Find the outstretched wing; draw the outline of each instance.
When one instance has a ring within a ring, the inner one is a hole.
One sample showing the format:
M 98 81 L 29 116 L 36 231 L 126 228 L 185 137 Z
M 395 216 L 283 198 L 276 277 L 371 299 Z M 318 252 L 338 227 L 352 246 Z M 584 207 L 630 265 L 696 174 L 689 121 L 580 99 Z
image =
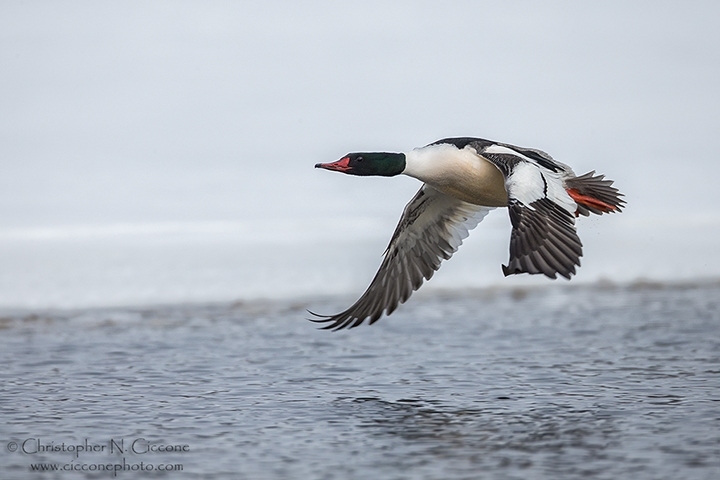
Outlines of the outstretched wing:
M 322 318 L 313 321 L 330 323 L 323 328 L 336 330 L 348 327 L 352 328 L 360 325 L 368 318 L 371 325 L 385 313 L 390 314 L 416 290 L 439 269 L 442 261 L 451 257 L 469 233 L 493 208 L 474 205 L 446 195 L 424 184 L 406 207 L 386 250 L 382 264 L 366 291 L 351 307 L 340 313 L 328 316 L 312 314 Z
M 505 276 L 518 273 L 543 274 L 554 279 L 557 274 L 569 279 L 579 265 L 582 254 L 582 245 L 574 226 L 574 214 L 578 207 L 565 189 L 564 180 L 574 176 L 569 167 L 554 160 L 542 151 L 495 143 L 490 145 L 484 144 L 472 145 L 479 155 L 496 165 L 505 176 L 505 184 L 509 200 L 508 208 L 513 229 L 510 241 L 510 259 L 507 266 L 502 266 Z

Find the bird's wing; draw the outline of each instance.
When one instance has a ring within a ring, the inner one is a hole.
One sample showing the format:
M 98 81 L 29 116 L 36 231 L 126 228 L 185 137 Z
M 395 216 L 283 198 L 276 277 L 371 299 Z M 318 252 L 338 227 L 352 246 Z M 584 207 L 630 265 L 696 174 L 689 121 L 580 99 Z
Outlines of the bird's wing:
M 493 208 L 474 205 L 446 195 L 424 184 L 405 208 L 385 253 L 381 266 L 366 291 L 351 307 L 340 313 L 328 316 L 313 314 L 321 318 L 313 321 L 330 323 L 323 328 L 335 330 L 359 326 L 367 318 L 371 325 L 383 315 L 392 313 L 400 303 L 404 303 L 422 284 L 425 279 L 430 279 L 445 259 L 449 259 L 462 243 L 469 233 Z
M 509 200 L 508 206 L 512 227 L 510 243 L 510 258 L 507 266 L 502 266 L 505 276 L 518 273 L 543 274 L 554 279 L 557 274 L 569 279 L 579 265 L 582 254 L 582 245 L 574 226 L 574 214 L 578 206 L 567 192 L 563 180 L 574 176 L 569 167 L 554 160 L 544 152 L 505 144 L 484 145 L 473 146 L 479 155 L 496 165 L 505 177 L 505 185 Z

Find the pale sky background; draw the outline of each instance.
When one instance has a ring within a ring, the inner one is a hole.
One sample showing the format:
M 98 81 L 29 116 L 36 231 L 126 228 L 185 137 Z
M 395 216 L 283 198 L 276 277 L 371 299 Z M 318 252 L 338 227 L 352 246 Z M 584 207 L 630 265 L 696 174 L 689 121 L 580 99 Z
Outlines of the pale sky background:
M 411 178 L 358 178 L 312 169 L 315 163 L 336 160 L 349 151 L 403 151 L 449 136 L 476 136 L 543 149 L 581 174 L 593 169 L 608 175 L 625 194 L 629 205 L 624 214 L 580 219 L 577 228 L 586 248 L 582 266 L 572 282 L 703 279 L 720 277 L 720 213 L 716 201 L 720 171 L 716 144 L 720 134 L 720 3 L 699 1 L 293 2 L 31 2 L 0 2 L 0 307 L 67 307 L 337 294 L 359 295 L 371 279 L 401 211 L 420 184 Z M 485 220 L 425 289 L 549 283 L 545 278 L 503 278 L 499 264 L 506 262 L 510 229 L 506 211 L 498 209 Z

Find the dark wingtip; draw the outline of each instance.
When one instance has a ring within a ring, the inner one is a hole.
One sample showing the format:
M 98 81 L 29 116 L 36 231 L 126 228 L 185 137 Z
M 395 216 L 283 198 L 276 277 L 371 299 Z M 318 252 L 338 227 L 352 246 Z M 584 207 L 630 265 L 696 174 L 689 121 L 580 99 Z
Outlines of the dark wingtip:
M 306 309 L 307 313 L 316 317 L 318 317 L 317 319 L 307 318 L 307 320 L 312 322 L 319 323 L 324 323 L 330 321 L 330 316 L 318 314 L 308 309 Z
M 317 319 L 307 318 L 306 320 L 310 321 L 314 323 L 325 323 L 334 321 L 333 316 L 323 315 L 313 312 L 308 309 L 307 312 L 313 316 L 318 317 Z M 327 330 L 336 331 L 341 329 L 345 327 L 344 325 L 338 325 L 336 320 L 335 323 L 317 328 L 323 330 Z

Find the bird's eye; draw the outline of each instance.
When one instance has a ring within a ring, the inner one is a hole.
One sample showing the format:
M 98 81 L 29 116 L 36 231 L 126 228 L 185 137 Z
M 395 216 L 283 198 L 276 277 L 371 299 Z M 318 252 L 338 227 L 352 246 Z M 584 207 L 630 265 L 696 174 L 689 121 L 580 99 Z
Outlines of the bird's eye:
M 362 156 L 358 156 L 356 159 L 357 162 L 361 162 L 363 161 L 363 157 Z

